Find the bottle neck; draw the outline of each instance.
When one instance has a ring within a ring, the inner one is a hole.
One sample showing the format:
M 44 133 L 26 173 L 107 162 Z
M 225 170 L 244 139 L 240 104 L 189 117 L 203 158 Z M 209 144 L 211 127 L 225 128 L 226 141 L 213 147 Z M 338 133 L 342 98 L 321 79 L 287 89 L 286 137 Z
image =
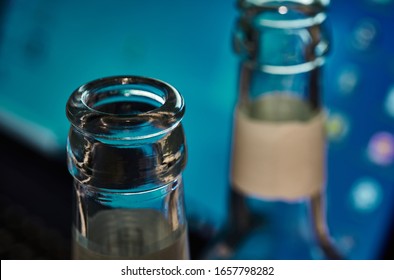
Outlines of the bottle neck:
M 308 4 L 304 1 L 292 0 L 294 1 L 240 0 L 239 5 L 241 14 L 237 22 L 233 38 L 234 48 L 240 59 L 240 103 L 247 104 L 254 101 L 267 94 L 284 94 L 291 95 L 306 102 L 311 110 L 317 110 L 321 107 L 320 100 L 321 93 L 320 88 L 321 68 L 329 48 L 329 42 L 326 30 L 326 19 L 325 6 L 327 1 L 315 0 Z
M 239 57 L 261 67 L 263 69 L 274 71 L 279 71 L 274 67 L 289 66 L 293 66 L 293 68 L 286 68 L 297 72 L 306 71 L 312 67 L 314 63 L 318 64 L 329 50 L 329 40 L 327 35 L 326 20 L 326 8 L 329 1 L 309 0 L 310 4 L 302 0 L 281 1 L 279 0 L 239 0 L 239 6 L 240 15 L 236 23 L 233 39 L 234 48 Z
M 74 183 L 74 203 L 73 258 L 81 259 L 188 259 L 188 249 L 186 239 L 186 218 L 184 209 L 182 176 L 178 175 L 172 183 L 148 191 L 121 193 L 101 191 L 76 181 Z
M 234 236 L 234 243 L 240 238 L 245 241 L 236 245 L 238 247 L 235 258 L 278 259 L 288 258 L 289 259 L 318 259 L 325 258 L 326 252 L 320 248 L 322 243 L 316 230 L 316 218 L 321 219 L 321 217 L 315 217 L 311 209 L 314 205 L 313 198 L 307 198 L 296 201 L 284 201 L 260 199 L 245 196 L 239 192 L 232 190 L 231 227 L 231 235 Z M 325 230 L 325 225 L 323 222 L 323 229 Z
M 263 70 L 250 64 L 249 61 L 242 60 L 240 63 L 239 76 L 239 105 L 244 106 L 249 106 L 252 104 L 257 102 L 266 96 L 279 95 L 285 95 L 301 101 L 305 103 L 307 107 L 305 110 L 309 110 L 311 115 L 320 110 L 322 106 L 321 101 L 322 92 L 321 91 L 321 75 L 322 71 L 321 66 L 317 66 L 309 71 L 293 74 L 285 74 L 271 73 Z

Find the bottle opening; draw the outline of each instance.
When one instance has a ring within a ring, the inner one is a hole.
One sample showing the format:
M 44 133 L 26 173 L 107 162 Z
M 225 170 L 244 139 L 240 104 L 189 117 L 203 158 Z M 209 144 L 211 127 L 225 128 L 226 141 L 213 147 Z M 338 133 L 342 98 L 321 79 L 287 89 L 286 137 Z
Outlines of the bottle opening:
M 82 96 L 82 101 L 85 105 L 93 110 L 106 114 L 117 115 L 138 115 L 138 114 L 150 112 L 162 106 L 165 102 L 165 96 L 164 92 L 160 91 L 153 87 L 146 85 L 120 85 L 116 86 L 113 86 L 102 88 L 96 90 L 84 92 Z
M 162 81 L 150 78 L 134 76 L 116 76 L 95 80 L 83 85 L 73 92 L 68 101 L 66 109 L 67 117 L 75 128 L 94 137 L 106 138 L 113 140 L 130 140 L 147 138 L 166 133 L 176 127 L 180 122 L 184 114 L 184 102 L 182 97 L 176 89 L 170 85 Z

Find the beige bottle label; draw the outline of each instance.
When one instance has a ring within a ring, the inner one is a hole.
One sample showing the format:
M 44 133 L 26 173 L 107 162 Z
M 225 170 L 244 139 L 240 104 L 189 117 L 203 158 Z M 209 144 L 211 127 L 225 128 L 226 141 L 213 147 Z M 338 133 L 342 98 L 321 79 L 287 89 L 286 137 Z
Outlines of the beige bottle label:
M 325 149 L 324 124 L 324 114 L 320 113 L 306 121 L 296 121 L 272 122 L 249 118 L 245 113 L 238 109 L 235 116 L 235 128 L 233 152 L 232 179 L 233 187 L 246 194 L 269 199 L 295 200 L 321 191 L 324 181 L 324 153 Z

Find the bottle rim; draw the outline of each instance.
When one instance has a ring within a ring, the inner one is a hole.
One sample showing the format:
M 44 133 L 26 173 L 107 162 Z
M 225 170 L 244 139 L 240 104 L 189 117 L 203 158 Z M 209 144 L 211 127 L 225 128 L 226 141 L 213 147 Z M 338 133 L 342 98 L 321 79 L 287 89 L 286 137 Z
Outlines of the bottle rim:
M 250 5 L 253 6 L 272 6 L 274 7 L 289 4 L 312 5 L 319 5 L 325 7 L 329 6 L 331 0 L 238 0 L 238 2 L 241 6 L 245 6 L 245 7 Z
M 83 133 L 98 138 L 113 140 L 136 140 L 149 138 L 165 134 L 172 130 L 179 124 L 183 117 L 185 109 L 184 99 L 180 93 L 171 85 L 161 80 L 139 76 L 124 75 L 106 77 L 94 80 L 79 87 L 73 92 L 68 100 L 66 107 L 66 114 L 73 127 Z M 133 106 L 133 102 L 147 105 L 149 109 L 136 111 L 129 108 Z M 115 105 L 112 109 L 104 109 L 103 105 Z M 115 106 L 121 102 L 128 105 L 123 107 Z

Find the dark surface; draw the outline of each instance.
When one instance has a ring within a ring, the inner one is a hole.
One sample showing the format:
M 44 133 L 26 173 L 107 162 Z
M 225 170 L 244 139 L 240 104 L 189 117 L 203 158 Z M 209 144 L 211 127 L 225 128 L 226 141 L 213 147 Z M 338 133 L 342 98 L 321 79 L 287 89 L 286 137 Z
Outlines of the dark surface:
M 0 223 L 0 255 L 2 259 L 68 259 L 70 254 L 71 218 L 71 191 L 72 181 L 67 172 L 66 163 L 61 156 L 57 158 L 47 158 L 35 152 L 5 135 L 0 134 Z

